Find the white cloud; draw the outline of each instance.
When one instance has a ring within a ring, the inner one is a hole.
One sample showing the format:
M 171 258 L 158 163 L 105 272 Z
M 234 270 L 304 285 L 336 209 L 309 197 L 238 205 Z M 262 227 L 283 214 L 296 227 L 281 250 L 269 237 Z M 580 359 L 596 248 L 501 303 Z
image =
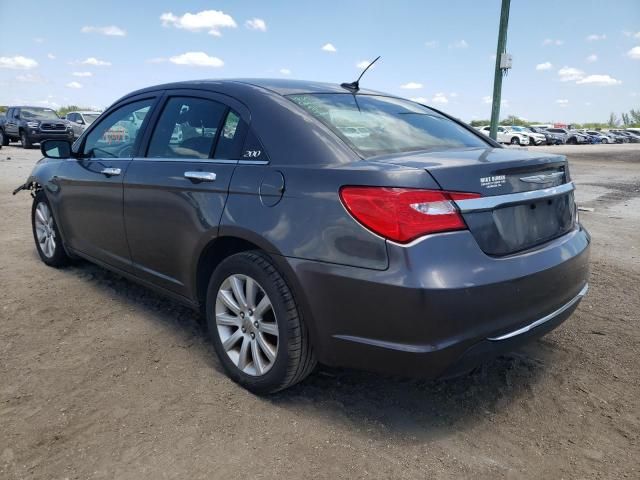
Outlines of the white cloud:
M 492 97 L 490 96 L 485 96 L 481 98 L 483 104 L 491 104 L 492 102 Z M 504 107 L 510 107 L 509 100 L 506 99 L 502 99 L 501 102 L 501 106 Z
M 543 46 L 547 46 L 551 45 L 560 46 L 564 44 L 564 40 L 546 38 L 543 42 Z
M 93 26 L 84 26 L 80 29 L 82 33 L 95 33 L 107 36 L 126 36 L 126 31 L 114 25 L 101 27 Z
M 167 61 L 167 59 L 163 57 L 155 57 L 153 58 L 149 59 L 148 58 L 147 63 L 162 63 Z
M 322 50 L 328 52 L 336 52 L 337 50 L 334 46 L 334 45 L 330 43 L 327 43 L 321 47 Z
M 35 37 L 34 39 L 33 37 L 33 41 L 36 43 L 38 43 L 40 44 L 45 42 L 45 39 L 41 37 Z
M 415 82 L 408 82 L 408 83 L 401 85 L 400 88 L 405 89 L 419 89 L 423 88 L 423 84 Z
M 20 74 L 15 77 L 18 82 L 27 83 L 44 83 L 45 81 L 43 77 L 30 73 L 26 73 L 24 74 Z
M 600 34 L 602 35 L 594 34 L 590 34 L 592 35 L 588 35 L 586 38 L 587 41 L 594 41 L 605 40 L 606 38 L 606 34 Z
M 449 44 L 449 48 L 466 48 L 469 46 L 467 42 L 463 39 L 462 39 Z
M 569 102 L 567 99 L 558 99 L 554 102 L 557 104 L 562 107 L 564 107 L 568 106 Z
M 60 107 L 60 106 L 61 105 L 56 102 L 49 99 L 45 99 L 37 102 L 38 104 L 46 106 L 52 108 L 56 109 Z M 26 103 L 24 102 L 17 102 L 20 103 Z M 51 98 L 51 96 L 48 97 Z
M 590 54 L 586 59 L 587 62 L 589 63 L 593 63 L 597 61 L 598 60 L 598 56 L 595 54 Z
M 372 60 L 363 60 L 355 64 L 356 68 L 361 70 L 366 68 L 370 65 L 371 61 Z M 371 69 L 375 68 L 375 63 L 371 68 Z
M 38 63 L 34 60 L 30 58 L 22 56 L 6 57 L 0 56 L 0 68 L 17 69 L 29 69 L 37 67 Z
M 219 58 L 210 56 L 203 52 L 186 52 L 186 53 L 168 58 L 170 62 L 179 65 L 203 67 L 222 67 L 225 63 Z
M 113 65 L 110 62 L 106 61 L 100 60 L 94 57 L 88 57 L 88 58 L 84 60 L 79 62 L 81 64 L 95 66 L 109 66 Z
M 51 60 L 55 60 L 56 58 L 55 54 L 49 53 L 47 54 L 47 58 Z
M 433 40 L 425 42 L 425 46 L 428 48 L 436 48 L 439 44 L 440 43 L 436 40 Z
M 549 62 L 545 62 L 543 63 L 537 64 L 535 68 L 538 71 L 542 71 L 549 70 L 554 66 Z
M 74 72 L 73 71 L 72 76 L 79 77 L 90 77 L 94 75 L 90 72 L 84 71 L 82 72 Z
M 66 84 L 66 87 L 70 88 L 77 89 L 83 88 L 83 85 L 80 83 L 76 81 L 73 81 Z
M 611 76 L 604 74 L 596 74 L 594 75 L 590 75 L 578 80 L 575 84 L 585 84 L 601 86 L 607 86 L 618 85 L 622 83 L 621 81 L 611 77 Z
M 640 39 L 640 31 L 638 32 L 623 31 L 623 33 L 626 37 L 630 37 L 638 39 Z
M 247 20 L 245 23 L 245 27 L 252 30 L 256 30 L 264 32 L 266 32 L 267 28 L 266 23 L 263 19 L 257 18 L 252 18 L 254 19 Z
M 635 46 L 627 52 L 627 56 L 628 56 L 633 59 L 640 59 L 640 46 Z
M 291 75 L 291 70 L 287 68 L 282 68 L 278 71 L 283 75 Z
M 434 98 L 433 96 L 432 102 L 438 104 L 447 104 L 449 101 L 445 94 L 441 92 L 437 92 L 439 93 L 435 93 Z
M 213 10 L 206 10 L 194 14 L 188 12 L 181 16 L 177 16 L 170 12 L 164 13 L 160 16 L 161 23 L 165 27 L 175 27 L 181 29 L 185 29 L 194 32 L 205 30 L 211 35 L 220 37 L 222 28 L 236 28 L 237 24 L 231 16 L 221 11 Z
M 452 98 L 454 98 L 458 97 L 458 93 L 454 92 L 452 92 L 448 95 Z
M 558 70 L 558 75 L 561 82 L 564 82 L 583 79 L 584 75 L 584 72 L 576 68 L 565 66 Z
M 411 97 L 410 100 L 415 102 L 418 103 L 424 104 L 428 103 L 428 99 L 425 97 Z

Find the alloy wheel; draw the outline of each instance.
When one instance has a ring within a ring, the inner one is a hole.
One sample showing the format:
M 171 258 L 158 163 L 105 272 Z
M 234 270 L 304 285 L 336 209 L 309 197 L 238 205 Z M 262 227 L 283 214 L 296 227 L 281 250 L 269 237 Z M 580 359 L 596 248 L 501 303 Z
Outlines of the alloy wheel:
M 273 366 L 277 357 L 279 332 L 276 316 L 271 302 L 265 291 L 256 280 L 246 275 L 234 274 L 224 280 L 218 290 L 215 305 L 215 315 L 217 331 L 223 348 L 227 355 L 238 369 L 244 373 L 253 376 L 260 376 L 266 374 Z
M 36 207 L 35 216 L 35 229 L 38 243 L 41 251 L 47 258 L 51 258 L 54 256 L 56 247 L 56 238 L 54 226 L 54 220 L 50 210 L 47 204 L 41 201 Z

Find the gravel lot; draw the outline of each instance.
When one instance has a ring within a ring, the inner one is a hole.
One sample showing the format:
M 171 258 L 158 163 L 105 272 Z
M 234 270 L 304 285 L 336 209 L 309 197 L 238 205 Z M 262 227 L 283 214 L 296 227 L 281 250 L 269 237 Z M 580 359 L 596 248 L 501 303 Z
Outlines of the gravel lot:
M 255 397 L 225 378 L 193 312 L 86 262 L 61 270 L 48 268 L 37 259 L 29 224 L 31 198 L 25 193 L 12 197 L 10 191 L 24 181 L 40 153 L 7 146 L 0 153 L 0 479 L 126 478 L 324 478 L 638 478 L 640 474 L 640 209 L 640 147 L 636 145 L 533 147 L 569 155 L 579 204 L 596 210 L 580 214 L 593 236 L 591 290 L 574 315 L 557 330 L 519 352 L 507 355 L 460 379 L 432 382 L 382 377 L 354 371 L 321 369 L 302 384 L 270 398 Z

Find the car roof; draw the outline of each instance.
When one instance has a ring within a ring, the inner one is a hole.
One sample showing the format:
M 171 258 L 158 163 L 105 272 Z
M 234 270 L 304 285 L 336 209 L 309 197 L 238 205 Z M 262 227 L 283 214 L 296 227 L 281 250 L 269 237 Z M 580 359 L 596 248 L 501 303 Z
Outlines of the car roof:
M 72 113 L 89 114 L 98 114 L 102 113 L 102 111 L 84 110 L 73 110 L 75 111 L 70 111 L 66 114 Z
M 232 88 L 236 91 L 244 88 L 247 90 L 255 91 L 255 86 L 282 95 L 310 93 L 348 93 L 350 92 L 337 84 L 313 81 L 286 79 L 252 78 L 237 78 L 235 79 L 209 79 L 186 81 L 163 84 L 149 87 L 133 92 L 126 97 L 143 93 L 165 89 L 193 88 L 202 90 L 223 91 L 227 88 Z M 392 96 L 381 92 L 365 89 L 359 89 L 358 94 L 378 94 L 388 96 Z

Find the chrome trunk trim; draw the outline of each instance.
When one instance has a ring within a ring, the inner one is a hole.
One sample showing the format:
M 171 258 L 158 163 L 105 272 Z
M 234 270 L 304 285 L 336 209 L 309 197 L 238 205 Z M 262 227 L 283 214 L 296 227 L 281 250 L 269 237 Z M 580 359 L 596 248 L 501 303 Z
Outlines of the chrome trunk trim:
M 553 187 L 510 194 L 484 197 L 455 201 L 455 202 L 461 213 L 467 213 L 490 210 L 499 207 L 527 202 L 561 195 L 573 191 L 575 188 L 573 181 L 565 184 Z

